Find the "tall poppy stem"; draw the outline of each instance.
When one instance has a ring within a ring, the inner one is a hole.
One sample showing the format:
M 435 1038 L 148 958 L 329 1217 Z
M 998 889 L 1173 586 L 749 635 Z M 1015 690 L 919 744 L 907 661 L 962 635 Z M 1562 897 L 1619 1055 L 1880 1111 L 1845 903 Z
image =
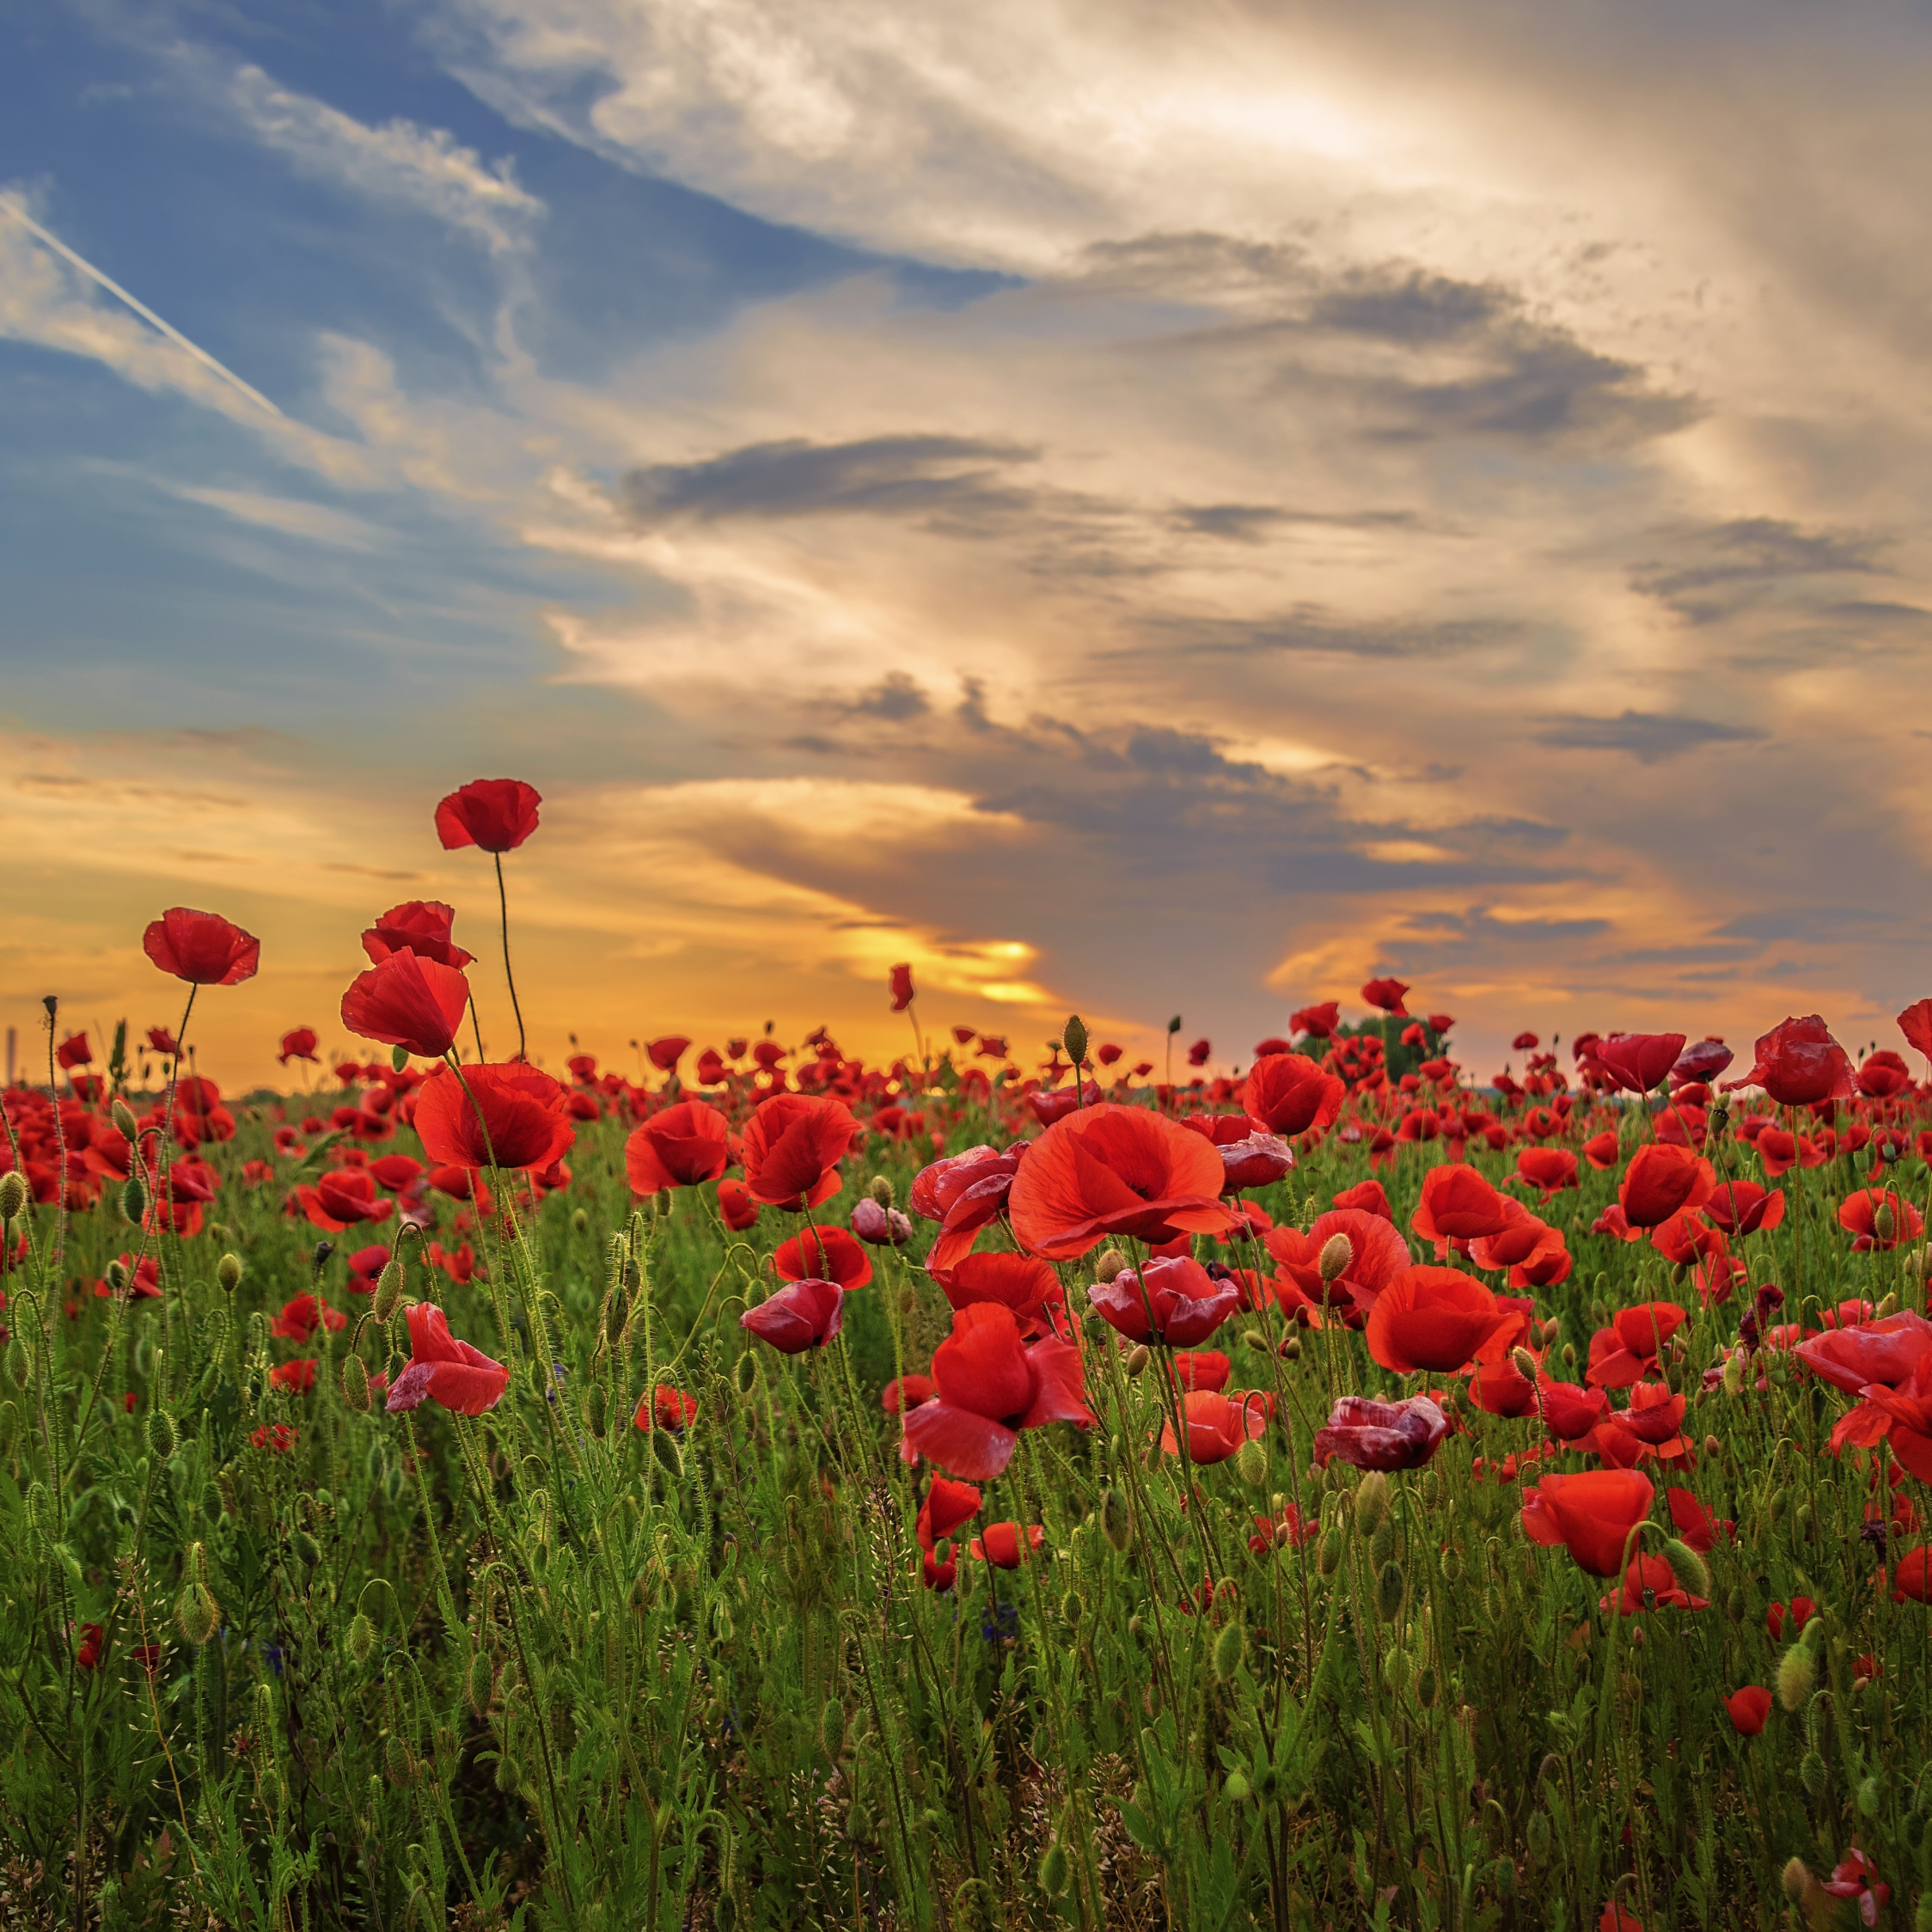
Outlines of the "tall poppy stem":
M 498 885 L 503 949 L 507 983 L 518 1030 L 518 1061 L 527 1061 L 524 1025 L 514 983 L 508 939 L 507 901 L 500 853 L 493 854 L 497 881 Z

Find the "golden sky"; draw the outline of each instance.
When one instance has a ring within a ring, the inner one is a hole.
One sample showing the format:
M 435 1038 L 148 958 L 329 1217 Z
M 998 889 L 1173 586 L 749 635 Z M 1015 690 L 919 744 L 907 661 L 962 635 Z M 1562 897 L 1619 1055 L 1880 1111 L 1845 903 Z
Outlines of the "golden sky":
M 172 1023 L 178 1002 L 138 951 L 144 923 L 171 902 L 220 909 L 263 938 L 262 975 L 197 1013 L 204 1066 L 235 1085 L 271 1076 L 281 1030 L 332 1024 L 365 923 L 400 897 L 451 899 L 494 1033 L 507 1025 L 487 863 L 436 845 L 434 801 L 469 777 L 518 775 L 545 793 L 542 829 L 510 863 L 513 937 L 534 1050 L 628 1061 L 631 1038 L 831 1028 L 851 1051 L 902 1051 L 884 974 L 911 959 L 925 1016 L 1043 1041 L 1069 1011 L 1150 1052 L 1173 1012 L 1234 1062 L 1298 1006 L 1396 972 L 1487 1076 L 1516 1032 L 1659 1026 L 1747 1041 L 1788 1012 L 1821 1010 L 1857 1046 L 1927 987 L 1926 651 L 1932 647 L 1926 99 L 1932 35 L 1905 10 L 1750 6 L 1238 8 L 451 0 L 409 26 L 272 32 L 106 15 L 44 45 L 0 146 L 0 559 L 16 592 L 0 612 L 0 828 L 10 860 L 0 1019 L 34 1043 L 43 991 L 88 1022 Z

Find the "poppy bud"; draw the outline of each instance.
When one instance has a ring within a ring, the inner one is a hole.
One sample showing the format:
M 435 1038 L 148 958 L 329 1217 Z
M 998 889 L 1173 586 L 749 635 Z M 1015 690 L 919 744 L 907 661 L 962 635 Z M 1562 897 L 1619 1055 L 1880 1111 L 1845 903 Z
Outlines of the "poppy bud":
M 366 1661 L 373 1648 L 375 1641 L 374 1627 L 365 1614 L 358 1611 L 352 1619 L 346 1635 L 346 1647 L 353 1660 L 359 1665 Z
M 406 1788 L 412 1782 L 414 1770 L 407 1746 L 399 1734 L 391 1732 L 385 1745 L 385 1767 L 388 1776 L 394 1785 Z
M 1562 1775 L 1563 1766 L 1561 1758 L 1555 1752 L 1550 1752 L 1541 1760 L 1538 1769 L 1538 1777 L 1541 1782 L 1555 1784 L 1560 1782 Z
M 467 1689 L 469 1703 L 475 1715 L 480 1718 L 487 1715 L 492 1688 L 492 1675 L 491 1660 L 487 1652 L 479 1649 L 472 1656 L 468 1668 Z
M 1231 1679 L 1240 1666 L 1244 1654 L 1245 1644 L 1244 1625 L 1238 1617 L 1224 1625 L 1215 1642 L 1212 1658 L 1213 1670 L 1217 1681 L 1225 1683 Z
M 1889 1292 L 1878 1304 L 1874 1312 L 1874 1319 L 1883 1319 L 1897 1311 L 1898 1304 L 1897 1293 Z
M 318 1542 L 309 1532 L 298 1528 L 293 1533 L 290 1539 L 291 1551 L 297 1560 L 306 1566 L 312 1566 L 320 1562 L 321 1553 Z
M 1237 1471 L 1242 1481 L 1257 1488 L 1267 1480 L 1269 1464 L 1266 1452 L 1259 1441 L 1251 1440 L 1244 1444 L 1236 1458 Z
M 1279 1353 L 1282 1359 L 1291 1361 L 1299 1361 L 1302 1353 L 1302 1344 L 1299 1337 L 1290 1335 L 1281 1345 Z
M 1224 1796 L 1231 1802 L 1245 1804 L 1252 1794 L 1252 1787 L 1245 1773 L 1238 1768 L 1228 1774 L 1223 1787 Z
M 871 1200 L 879 1206 L 889 1210 L 895 1205 L 895 1191 L 891 1181 L 884 1175 L 874 1177 L 867 1190 Z
M 1815 1680 L 1816 1663 L 1812 1653 L 1801 1642 L 1788 1647 L 1780 1662 L 1776 1677 L 1780 1702 L 1787 1711 L 1795 1712 L 1810 1698 Z
M 573 1211 L 572 1220 L 573 1231 L 580 1235 L 588 1232 L 589 1218 L 585 1209 L 579 1208 Z
M 600 1384 L 593 1384 L 589 1391 L 586 1404 L 587 1424 L 593 1437 L 600 1440 L 604 1440 L 608 1428 L 608 1398 L 607 1390 Z
M 1801 1858 L 1794 1856 L 1784 1866 L 1781 1877 L 1782 1888 L 1788 1900 L 1794 1904 L 1801 1903 L 1813 1882 L 1813 1877 L 1807 1867 Z
M 1822 1799 L 1827 1784 L 1827 1770 L 1824 1758 L 1816 1750 L 1807 1752 L 1800 1763 L 1799 1774 L 1803 1787 L 1814 1800 Z
M 120 1189 L 119 1203 L 122 1214 L 129 1223 L 138 1225 L 147 1209 L 147 1194 L 139 1176 L 131 1176 Z
M 1128 1266 L 1126 1257 L 1116 1250 L 1110 1248 L 1103 1251 L 1096 1263 L 1096 1281 L 1103 1284 L 1112 1282 Z
M 1519 1346 L 1512 1349 L 1510 1356 L 1511 1363 L 1519 1376 L 1533 1384 L 1537 1379 L 1538 1366 L 1535 1359 L 1527 1349 Z
M 1354 1508 L 1358 1532 L 1366 1537 L 1373 1537 L 1382 1525 L 1389 1513 L 1389 1487 L 1386 1476 L 1379 1470 L 1370 1470 L 1364 1475 L 1354 1493 Z
M 1726 1611 L 1728 1617 L 1734 1621 L 1741 1620 L 1745 1616 L 1747 1606 L 1747 1598 L 1741 1585 L 1733 1585 L 1726 1599 Z
M 1532 1861 L 1540 1865 L 1548 1859 L 1551 1840 L 1551 1831 L 1548 1813 L 1539 1808 L 1532 1814 L 1525 1829 L 1525 1837 Z
M 113 1103 L 110 1111 L 112 1120 L 118 1131 L 131 1142 L 136 1139 L 138 1132 L 138 1123 L 134 1114 L 125 1100 L 118 1098 Z
M 1403 1695 L 1409 1686 L 1411 1662 L 1406 1652 L 1398 1648 L 1391 1650 L 1384 1660 L 1383 1672 L 1385 1682 L 1392 1693 L 1398 1698 Z
M 819 1740 L 825 1755 L 835 1763 L 844 1749 L 846 1722 L 843 1708 L 836 1698 L 828 1699 L 822 1710 L 819 1726 Z
M 1085 1061 L 1088 1045 L 1088 1031 L 1084 1023 L 1077 1015 L 1070 1017 L 1063 1030 L 1062 1039 L 1065 1049 L 1076 1071 Z
M 1056 1899 L 1065 1895 L 1070 1886 L 1069 1860 L 1064 1847 L 1057 1840 L 1049 1845 L 1041 1862 L 1040 1880 L 1042 1891 L 1048 1898 Z
M 1392 1621 L 1400 1612 L 1404 1600 L 1406 1587 L 1404 1576 L 1399 1563 L 1391 1559 L 1383 1565 L 1377 1577 L 1376 1592 L 1376 1607 L 1379 1617 L 1385 1622 Z
M 1804 1643 L 1815 1657 L 1825 1650 L 1827 1635 L 1827 1627 L 1825 1611 L 1819 1605 L 1807 1621 L 1800 1641 Z
M 1445 1546 L 1440 1556 L 1439 1568 L 1445 1582 L 1453 1583 L 1461 1576 L 1463 1569 L 1461 1556 L 1456 1545 L 1452 1543 Z
M 1099 1513 L 1103 1532 L 1110 1544 L 1118 1551 L 1126 1551 L 1132 1537 L 1131 1516 L 1126 1500 L 1117 1489 L 1109 1488 L 1102 1496 Z
M 1893 1238 L 1897 1228 L 1892 1209 L 1888 1201 L 1881 1201 L 1873 1214 L 1874 1232 L 1879 1240 L 1890 1242 Z
M 756 1360 L 749 1353 L 740 1357 L 734 1371 L 734 1383 L 740 1395 L 748 1397 L 752 1395 L 757 1385 L 758 1371 Z
M 1562 1350 L 1562 1360 L 1566 1367 L 1574 1367 L 1578 1359 L 1574 1343 L 1565 1342 Z
M 5 1175 L 0 1175 L 0 1226 L 10 1223 L 22 1213 L 29 1199 L 28 1184 L 24 1177 L 17 1169 L 10 1169 Z
M 1137 1379 L 1146 1371 L 1151 1359 L 1151 1353 L 1146 1343 L 1135 1344 L 1126 1358 L 1125 1371 L 1129 1379 Z
M 684 1472 L 683 1459 L 676 1441 L 668 1432 L 659 1429 L 652 1432 L 651 1445 L 654 1456 L 669 1477 L 674 1480 L 681 1480 Z
M 1318 1567 L 1319 1574 L 1324 1577 L 1333 1577 L 1341 1567 L 1343 1552 L 1343 1539 L 1342 1529 L 1337 1525 L 1331 1528 L 1325 1533 L 1318 1552 Z
M 345 1402 L 351 1409 L 358 1413 L 367 1413 L 370 1406 L 371 1394 L 366 1366 L 358 1355 L 351 1353 L 344 1360 L 341 1373 L 341 1386 Z
M 1663 1550 L 1665 1558 L 1679 1587 L 1690 1595 L 1708 1598 L 1711 1587 L 1708 1568 L 1699 1556 L 1686 1544 L 1676 1538 L 1666 1541 Z
M 1071 1625 L 1078 1626 L 1084 1619 L 1085 1610 L 1084 1601 L 1077 1591 L 1069 1590 L 1062 1599 L 1061 1611 L 1063 1621 Z
M 1242 1332 L 1241 1340 L 1243 1346 L 1258 1351 L 1264 1351 L 1268 1346 L 1267 1339 L 1256 1330 L 1251 1330 Z
M 219 1612 L 215 1600 L 205 1583 L 192 1578 L 180 1591 L 175 1607 L 175 1621 L 182 1636 L 189 1644 L 198 1647 L 207 1642 L 216 1630 Z
M 1882 1808 L 1884 1794 L 1882 1782 L 1878 1776 L 1868 1776 L 1860 1785 L 1856 1795 L 1857 1808 L 1862 1814 L 1868 1818 L 1875 1818 Z
M 494 1781 L 499 1793 L 508 1794 L 518 1790 L 523 1782 L 523 1775 L 520 1766 L 511 1756 L 505 1752 L 498 1756 Z
M 387 1324 L 394 1313 L 400 1300 L 404 1287 L 404 1271 L 400 1256 L 395 1256 L 384 1264 L 379 1275 L 372 1305 L 373 1314 L 377 1324 Z
M 1722 1452 L 1722 1444 L 1715 1434 L 1708 1434 L 1704 1440 L 1704 1448 L 1707 1457 L 1714 1458 L 1720 1457 Z

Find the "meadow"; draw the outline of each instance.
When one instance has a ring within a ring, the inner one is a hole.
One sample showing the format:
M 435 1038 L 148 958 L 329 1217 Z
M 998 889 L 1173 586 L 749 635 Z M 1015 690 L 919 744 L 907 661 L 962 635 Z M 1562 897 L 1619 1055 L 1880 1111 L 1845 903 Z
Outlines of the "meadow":
M 171 908 L 144 935 L 169 1024 L 95 1042 L 49 1010 L 44 1073 L 7 1090 L 0 1175 L 7 1374 L 0 1395 L 0 1919 L 17 1926 L 323 1928 L 1440 1928 L 1932 1927 L 1932 1697 L 1924 1485 L 1932 1479 L 1932 1325 L 1925 1318 L 1932 1000 L 1856 1057 L 1813 1016 L 1769 1026 L 1752 1057 L 1675 1033 L 1517 1038 L 1507 1073 L 1458 1064 L 1452 1014 L 1409 1012 L 1407 986 L 1380 979 L 1222 1061 L 1173 1028 L 1161 1063 L 1128 1058 L 1074 1018 L 1035 1047 L 927 1019 L 907 968 L 879 995 L 905 1017 L 905 1052 L 866 1066 L 828 1036 L 649 1041 L 627 1070 L 578 1054 L 555 1072 L 475 1047 L 524 1033 L 506 867 L 541 863 L 536 794 L 492 780 L 437 808 L 444 845 L 477 850 L 480 914 L 413 902 L 375 918 L 326 1063 L 311 1026 L 282 1040 L 289 1091 L 228 1097 L 193 1061 L 195 1012 L 273 960 L 219 914 Z

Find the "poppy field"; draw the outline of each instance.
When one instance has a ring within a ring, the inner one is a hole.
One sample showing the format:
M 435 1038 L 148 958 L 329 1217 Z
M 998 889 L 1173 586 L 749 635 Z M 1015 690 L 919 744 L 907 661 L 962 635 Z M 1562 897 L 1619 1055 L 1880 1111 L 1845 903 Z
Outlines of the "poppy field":
M 1768 1024 L 1752 1054 L 1674 1032 L 1518 1037 L 1503 1073 L 1458 1064 L 1453 1021 L 1381 978 L 1232 1055 L 1172 1026 L 1160 1061 L 1134 1059 L 1073 1018 L 1035 1047 L 932 1018 L 904 966 L 879 991 L 905 1030 L 890 1065 L 847 1056 L 829 1034 L 649 1041 L 633 1068 L 525 1058 L 531 992 L 515 984 L 517 869 L 542 863 L 538 794 L 514 780 L 477 780 L 436 808 L 443 845 L 474 854 L 474 904 L 412 902 L 375 915 L 331 1024 L 290 1012 L 284 1091 L 232 1096 L 195 1067 L 196 1014 L 274 959 L 221 914 L 174 907 L 145 927 L 156 1011 L 102 1042 L 47 1013 L 45 1067 L 6 1090 L 0 1162 L 0 1923 L 18 1926 L 697 1928 L 1603 1928 L 1909 1926 L 1932 1932 L 1931 1324 L 1926 1320 L 1932 998 L 1856 1055 L 1815 1015 Z

